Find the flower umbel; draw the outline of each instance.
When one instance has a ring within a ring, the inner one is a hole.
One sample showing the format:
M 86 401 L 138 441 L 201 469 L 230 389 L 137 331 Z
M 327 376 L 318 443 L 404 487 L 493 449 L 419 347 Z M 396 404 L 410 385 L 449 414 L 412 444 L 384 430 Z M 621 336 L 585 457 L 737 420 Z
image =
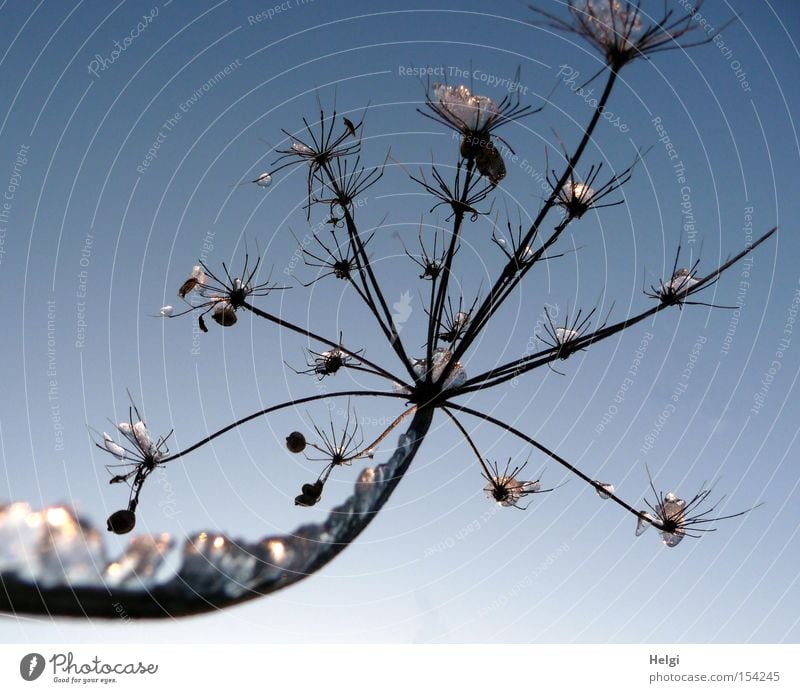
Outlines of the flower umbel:
M 435 82 L 426 95 L 426 105 L 433 114 L 420 110 L 422 114 L 453 129 L 462 135 L 461 152 L 462 156 L 467 159 L 476 157 L 482 147 L 486 147 L 491 144 L 490 137 L 499 126 L 538 112 L 542 108 L 534 110 L 530 105 L 524 106 L 520 103 L 518 90 L 506 95 L 498 104 L 491 97 L 474 94 L 465 84 L 454 86 Z M 519 69 L 514 82 L 519 83 Z
M 224 327 L 235 325 L 238 319 L 236 312 L 252 297 L 264 297 L 273 291 L 287 288 L 271 283 L 269 277 L 265 282 L 255 283 L 261 261 L 260 256 L 250 268 L 249 254 L 246 253 L 241 277 L 232 277 L 225 263 L 222 263 L 224 278 L 218 277 L 202 262 L 194 267 L 189 277 L 180 287 L 178 296 L 189 304 L 189 308 L 176 314 L 171 306 L 165 306 L 161 310 L 161 316 L 168 318 L 178 317 L 199 310 L 198 323 L 201 331 L 208 332 L 204 316 L 210 312 L 213 320 Z M 202 302 L 195 304 L 191 303 L 187 297 L 199 296 Z
M 544 24 L 557 30 L 580 36 L 600 52 L 613 70 L 617 70 L 634 59 L 669 50 L 682 49 L 710 43 L 723 27 L 709 35 L 694 18 L 704 0 L 696 0 L 693 7 L 685 14 L 676 16 L 673 10 L 668 10 L 665 2 L 662 14 L 658 18 L 645 15 L 641 9 L 641 0 L 569 0 L 567 7 L 570 18 L 565 19 L 531 5 L 532 10 L 546 20 Z M 698 31 L 704 38 L 683 40 Z
M 117 429 L 124 439 L 124 444 L 116 443 L 109 434 L 104 432 L 102 444 L 95 442 L 96 446 L 115 457 L 120 463 L 105 466 L 110 471 L 122 468 L 125 472 L 111 476 L 110 484 L 127 483 L 131 488 L 127 510 L 120 510 L 110 516 L 107 524 L 109 531 L 122 535 L 132 530 L 135 524 L 135 512 L 144 483 L 149 476 L 169 453 L 167 442 L 173 431 L 155 440 L 151 436 L 135 404 L 131 403 L 129 410 L 129 420 L 118 424 Z
M 708 498 L 712 489 L 702 489 L 688 501 L 679 498 L 672 491 L 665 494 L 656 491 L 651 478 L 650 486 L 655 496 L 655 502 L 645 501 L 652 514 L 644 511 L 640 517 L 636 533 L 638 537 L 650 523 L 657 528 L 664 544 L 669 547 L 676 547 L 684 537 L 700 538 L 699 532 L 711 532 L 717 529 L 700 526 L 716 521 L 738 517 L 748 513 L 750 509 L 724 516 L 708 517 L 715 512 L 718 502 L 708 509 L 700 511 L 700 507 Z
M 333 161 L 360 152 L 361 142 L 357 132 L 362 127 L 363 120 L 356 124 L 346 118 L 341 118 L 345 129 L 338 134 L 334 134 L 337 122 L 337 114 L 335 108 L 330 116 L 326 116 L 321 108 L 317 132 L 304 117 L 305 132 L 302 137 L 282 130 L 291 142 L 290 148 L 283 150 L 276 150 L 279 156 L 274 163 L 278 166 L 271 171 L 272 175 L 287 167 L 298 164 L 308 164 L 307 184 L 308 212 L 309 218 L 315 183 L 322 185 L 326 182 L 319 174 L 326 169 L 330 175 L 330 166 Z
M 520 507 L 519 502 L 528 495 L 550 492 L 554 489 L 542 489 L 539 480 L 531 480 L 525 481 L 517 478 L 518 474 L 526 467 L 527 461 L 520 466 L 515 467 L 510 471 L 511 459 L 510 457 L 502 474 L 497 463 L 486 461 L 482 475 L 488 482 L 484 490 L 488 497 L 502 507 L 512 507 L 523 510 L 529 506 Z
M 474 94 L 465 84 L 454 86 L 435 82 L 426 95 L 426 104 L 431 113 L 418 109 L 423 115 L 443 124 L 461 134 L 460 153 L 470 166 L 474 163 L 481 175 L 488 179 L 492 186 L 496 186 L 506 176 L 506 168 L 501 154 L 492 140 L 493 135 L 514 152 L 506 141 L 493 133 L 499 126 L 537 112 L 542 109 L 533 110 L 531 106 L 520 105 L 519 92 L 515 90 L 514 95 L 508 94 L 497 104 L 491 97 Z M 519 69 L 514 82 L 519 83 Z
M 678 246 L 673 268 L 671 279 L 665 281 L 660 279 L 658 287 L 651 285 L 649 291 L 644 291 L 645 295 L 658 300 L 662 304 L 669 306 L 677 306 L 682 309 L 683 305 L 701 305 L 719 308 L 735 309 L 735 306 L 721 306 L 703 302 L 686 300 L 689 296 L 714 284 L 718 281 L 719 273 L 709 282 L 708 277 L 699 280 L 696 276 L 700 260 L 695 261 L 690 268 L 677 268 L 682 247 Z
M 545 307 L 545 316 L 547 321 L 544 327 L 547 336 L 541 338 L 544 343 L 556 352 L 558 358 L 564 360 L 568 358 L 574 353 L 585 348 L 579 345 L 579 340 L 590 331 L 592 319 L 597 309 L 596 307 L 583 316 L 583 310 L 579 309 L 571 320 L 567 313 L 562 326 L 556 326 L 550 315 L 549 309 Z M 605 322 L 594 330 L 603 329 Z

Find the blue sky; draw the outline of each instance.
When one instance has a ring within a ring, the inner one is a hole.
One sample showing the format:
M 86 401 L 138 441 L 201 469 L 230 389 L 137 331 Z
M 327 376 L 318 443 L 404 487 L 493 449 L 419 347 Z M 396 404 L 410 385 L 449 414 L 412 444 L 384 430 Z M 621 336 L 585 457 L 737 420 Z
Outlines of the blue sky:
M 799 287 L 797 217 L 791 185 L 800 163 L 796 128 L 799 8 L 789 1 L 707 3 L 708 20 L 717 27 L 741 12 L 718 44 L 658 55 L 627 67 L 609 105 L 623 127 L 601 124 L 580 169 L 601 161 L 605 170 L 623 170 L 641 149 L 650 149 L 621 194 L 627 204 L 591 213 L 570 227 L 563 247 L 575 251 L 532 274 L 464 361 L 471 374 L 523 353 L 546 306 L 561 313 L 597 305 L 616 320 L 649 304 L 641 290 L 671 271 L 677 244 L 709 270 L 775 224 L 780 233 L 707 292 L 709 302 L 745 305 L 740 313 L 697 306 L 668 312 L 557 366 L 471 399 L 471 404 L 515 424 L 641 507 L 649 466 L 658 488 L 691 497 L 707 481 L 726 514 L 764 503 L 747 516 L 718 524 L 718 531 L 667 550 L 653 530 L 635 539 L 633 520 L 576 480 L 534 500 L 527 512 L 496 508 L 483 496 L 480 472 L 468 448 L 444 418 L 437 419 L 409 473 L 372 526 L 330 566 L 295 587 L 229 611 L 179 622 L 111 624 L 0 618 L 0 639 L 7 642 L 251 641 L 256 642 L 798 642 L 797 377 L 800 370 L 800 336 L 790 326 Z M 122 488 L 111 486 L 87 426 L 102 430 L 127 417 L 127 387 L 141 407 L 154 434 L 174 429 L 177 450 L 250 411 L 317 391 L 316 381 L 293 374 L 283 363 L 303 366 L 305 341 L 243 316 L 235 327 L 197 335 L 191 319 L 165 321 L 153 317 L 174 295 L 199 257 L 236 266 L 257 246 L 274 280 L 294 287 L 262 299 L 266 308 L 335 338 L 339 331 L 383 365 L 397 366 L 357 298 L 331 278 L 304 289 L 290 275 L 309 281 L 313 271 L 294 264 L 296 240 L 325 218 L 322 209 L 305 218 L 305 171 L 286 168 L 268 188 L 231 186 L 269 170 L 285 137 L 318 115 L 317 99 L 356 121 L 367 107 L 363 159 L 378 165 L 392 148 L 385 178 L 368 192 L 359 214 L 363 228 L 380 227 L 370 247 L 388 299 L 410 307 L 402 336 L 411 353 L 424 342 L 423 284 L 399 242 L 415 248 L 419 225 L 446 222 L 406 175 L 432 159 L 452 167 L 458 152 L 450 132 L 416 113 L 426 89 L 409 67 L 443 67 L 452 84 L 471 74 L 474 90 L 500 100 L 505 92 L 489 82 L 512 78 L 520 67 L 522 100 L 544 110 L 501 130 L 516 154 L 494 208 L 534 216 L 544 194 L 538 178 L 561 142 L 574 147 L 591 108 L 562 78 L 571 69 L 588 78 L 599 66 L 585 44 L 526 23 L 533 16 L 524 3 L 453 2 L 288 0 L 274 15 L 263 2 L 3 3 L 0 71 L 6 96 L 0 124 L 0 186 L 9 195 L 0 244 L 4 353 L 0 365 L 1 497 L 41 505 L 68 501 L 96 525 L 127 500 Z M 295 508 L 292 499 L 321 466 L 287 454 L 283 437 L 329 416 L 324 407 L 291 411 L 248 425 L 166 469 L 165 483 L 144 488 L 137 531 L 185 534 L 211 528 L 250 540 L 318 518 L 349 492 L 358 470 L 339 470 L 316 509 Z M 466 227 L 458 272 L 466 296 L 473 297 L 502 266 L 487 218 Z M 487 458 L 525 460 L 529 451 L 484 425 L 470 428 Z M 398 404 L 352 401 L 367 438 L 398 413 Z M 567 479 L 559 468 L 533 453 L 527 468 L 551 487 Z M 326 387 L 375 386 L 368 377 L 339 374 Z M 683 167 L 681 182 L 664 141 L 667 134 Z M 663 427 L 655 422 L 679 393 Z M 634 362 L 638 373 L 619 397 Z M 780 370 L 767 382 L 779 349 Z M 112 555 L 125 543 L 109 536 Z M 696 228 L 681 231 L 690 211 Z

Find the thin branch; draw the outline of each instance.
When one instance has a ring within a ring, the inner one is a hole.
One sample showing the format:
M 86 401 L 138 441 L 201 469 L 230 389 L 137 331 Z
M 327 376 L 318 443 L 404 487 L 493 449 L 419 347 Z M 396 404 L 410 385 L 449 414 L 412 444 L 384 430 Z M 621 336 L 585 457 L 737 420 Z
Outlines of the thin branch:
M 520 438 L 542 452 L 590 485 L 599 493 L 612 500 L 638 518 L 654 524 L 650 517 L 642 511 L 637 510 L 614 494 L 602 483 L 591 478 L 566 460 L 534 439 L 508 424 L 482 412 L 455 403 L 449 402 L 446 406 L 484 420 Z
M 476 376 L 467 381 L 463 387 L 453 394 L 464 394 L 477 390 L 492 387 L 560 358 L 559 348 L 553 347 L 519 359 L 515 360 Z M 576 351 L 607 338 L 644 320 L 673 305 L 682 305 L 680 300 L 678 303 L 662 302 L 640 314 L 600 329 L 576 339 L 572 345 Z M 682 299 L 714 283 L 723 272 L 768 239 L 778 230 L 774 227 L 753 244 L 738 253 L 712 272 L 685 289 L 678 298 Z
M 289 407 L 297 406 L 324 399 L 336 397 L 365 396 L 385 397 L 407 399 L 405 395 L 399 393 L 375 391 L 341 391 L 314 395 L 292 400 L 260 410 L 244 417 L 226 426 L 178 453 L 169 456 L 159 460 L 159 464 L 164 464 L 180 458 L 210 442 L 222 435 L 252 420 Z
M 352 351 L 345 347 L 341 344 L 323 337 L 303 328 L 286 321 L 281 318 L 266 312 L 248 303 L 245 303 L 241 306 L 254 314 L 278 325 L 334 348 L 340 350 L 349 356 L 357 359 L 371 368 L 377 373 L 390 380 L 401 385 L 408 387 L 409 385 L 393 374 L 365 358 L 357 352 Z
M 485 463 L 477 447 L 465 428 L 458 420 L 453 413 L 449 410 L 447 406 L 443 406 L 442 409 L 447 415 L 465 438 L 472 449 L 480 464 L 487 478 L 491 479 L 491 472 Z

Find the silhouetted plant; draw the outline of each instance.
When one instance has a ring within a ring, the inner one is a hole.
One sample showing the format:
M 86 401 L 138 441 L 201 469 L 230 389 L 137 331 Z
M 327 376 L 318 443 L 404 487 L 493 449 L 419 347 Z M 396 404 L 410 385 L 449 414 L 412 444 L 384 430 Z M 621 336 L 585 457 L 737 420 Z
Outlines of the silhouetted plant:
M 201 299 L 180 313 L 165 305 L 161 314 L 171 318 L 198 310 L 201 329 L 207 312 L 222 326 L 235 325 L 238 311 L 246 311 L 315 340 L 329 348 L 309 352 L 305 368 L 291 370 L 319 379 L 335 375 L 343 368 L 357 369 L 390 381 L 387 391 L 345 392 L 348 397 L 384 395 L 404 399 L 408 408 L 374 441 L 366 445 L 349 407 L 343 431 L 313 425 L 309 435 L 295 431 L 286 438 L 292 452 L 314 450 L 326 465 L 315 482 L 304 484 L 294 504 L 308 507 L 321 501 L 323 488 L 333 470 L 370 456 L 400 421 L 417 409 L 442 410 L 469 442 L 478 460 L 487 494 L 501 506 L 522 508 L 521 499 L 543 491 L 538 480 L 518 479 L 526 464 L 501 467 L 485 459 L 453 412 L 459 411 L 487 421 L 522 439 L 595 488 L 602 499 L 611 499 L 637 517 L 637 534 L 650 523 L 658 528 L 667 546 L 675 546 L 701 524 L 736 516 L 710 517 L 716 507 L 691 515 L 710 493 L 704 489 L 687 503 L 670 493 L 648 503 L 651 512 L 636 510 L 618 496 L 613 485 L 590 478 L 560 456 L 507 423 L 456 402 L 461 395 L 496 387 L 557 360 L 564 360 L 668 307 L 707 304 L 690 298 L 716 282 L 722 272 L 772 235 L 775 228 L 704 277 L 699 276 L 699 258 L 688 268 L 679 268 L 679 246 L 671 277 L 644 292 L 659 304 L 612 324 L 596 320 L 596 309 L 576 309 L 556 324 L 546 308 L 542 349 L 468 378 L 460 362 L 530 270 L 539 262 L 563 255 L 548 253 L 568 226 L 590 211 L 623 204 L 623 200 L 603 202 L 630 180 L 639 157 L 625 169 L 598 183 L 603 164 L 591 164 L 582 181 L 574 174 L 602 114 L 620 70 L 635 59 L 666 50 L 705 43 L 712 39 L 682 41 L 694 32 L 691 13 L 676 18 L 670 10 L 648 26 L 637 1 L 589 0 L 568 3 L 569 20 L 533 8 L 555 28 L 582 36 L 604 55 L 608 72 L 605 88 L 579 143 L 570 155 L 564 147 L 561 172 L 546 163 L 549 192 L 530 227 L 513 232 L 508 221 L 508 240 L 493 233 L 491 238 L 502 250 L 507 261 L 484 298 L 465 304 L 463 295 L 454 296 L 451 287 L 464 225 L 487 213 L 478 207 L 490 198 L 507 173 L 495 140 L 512 149 L 496 132 L 501 126 L 539 112 L 513 94 L 498 103 L 488 96 L 476 94 L 466 85 L 429 84 L 422 114 L 460 134 L 452 181 L 432 163 L 429 175 L 410 176 L 436 200 L 430 212 L 443 205 L 449 208 L 450 231 L 426 233 L 420 225 L 418 255 L 406 251 L 430 286 L 424 357 L 410 357 L 366 248 L 377 232 L 363 236 L 357 221 L 355 200 L 382 178 L 383 165 L 368 169 L 361 164 L 363 119 L 356 123 L 320 109 L 318 121 L 303 120 L 302 136 L 283 129 L 290 147 L 279 150 L 275 168 L 253 181 L 262 186 L 287 166 L 307 166 L 307 215 L 318 206 L 326 207 L 328 231 L 313 234 L 316 249 L 299 248 L 306 265 L 318 273 L 303 288 L 332 277 L 351 285 L 396 354 L 403 377 L 364 358 L 364 349 L 328 339 L 252 305 L 252 299 L 266 297 L 279 286 L 258 279 L 260 258 L 251 264 L 246 255 L 241 278 L 232 277 L 224 263 L 219 277 L 200 262 L 177 292 L 183 300 Z M 162 453 L 163 439 L 157 445 L 145 442 L 119 428 L 135 449 L 122 453 L 107 440 L 104 449 L 134 467 L 111 481 L 131 483 L 130 513 L 134 513 L 144 481 L 156 465 L 165 465 L 186 453 L 170 456 Z M 129 531 L 129 516 L 109 518 L 111 531 Z M 248 416 L 246 420 L 294 404 L 287 402 Z M 562 216 L 548 233 L 545 222 L 552 212 Z M 326 393 L 304 399 L 308 402 L 338 396 Z
M 637 2 L 626 0 L 569 1 L 565 18 L 533 7 L 540 18 L 554 28 L 583 37 L 603 55 L 606 82 L 577 146 L 569 152 L 563 145 L 561 167 L 545 162 L 547 194 L 529 226 L 506 224 L 507 238 L 495 231 L 483 242 L 500 246 L 503 263 L 489 288 L 467 297 L 453 288 L 465 226 L 492 212 L 495 192 L 507 175 L 501 148 L 512 146 L 496 132 L 502 127 L 542 111 L 521 103 L 517 92 L 498 102 L 463 85 L 428 84 L 422 114 L 458 134 L 453 168 L 432 165 L 411 178 L 434 200 L 429 212 L 446 207 L 448 229 L 420 224 L 419 251 L 404 250 L 427 293 L 425 344 L 411 347 L 404 341 L 367 248 L 381 229 L 364 234 L 359 225 L 357 199 L 381 181 L 387 160 L 373 168 L 362 164 L 363 118 L 357 123 L 321 108 L 317 121 L 304 120 L 299 131 L 282 130 L 287 139 L 272 168 L 251 182 L 265 188 L 284 168 L 305 167 L 307 219 L 318 209 L 325 221 L 313 235 L 314 246 L 299 248 L 306 267 L 317 274 L 295 289 L 335 280 L 351 287 L 393 352 L 394 364 L 380 364 L 367 358 L 364 344 L 353 345 L 341 335 L 328 337 L 255 304 L 283 287 L 260 278 L 261 258 L 245 256 L 240 276 L 232 276 L 226 264 L 216 273 L 201 261 L 180 285 L 177 296 L 188 305 L 182 311 L 164 305 L 160 315 L 171 319 L 192 313 L 205 333 L 207 314 L 222 327 L 234 327 L 245 312 L 303 336 L 318 346 L 307 354 L 304 367 L 286 366 L 297 374 L 323 380 L 350 368 L 377 377 L 384 388 L 324 392 L 272 405 L 232 423 L 179 452 L 169 453 L 166 436 L 153 441 L 136 407 L 132 405 L 128 421 L 118 424 L 122 445 L 106 433 L 96 445 L 118 460 L 110 466 L 111 483 L 129 485 L 128 507 L 108 517 L 108 530 L 121 534 L 133 529 L 140 495 L 150 474 L 247 422 L 284 409 L 340 397 L 348 398 L 345 428 L 312 423 L 311 430 L 294 430 L 285 437 L 288 451 L 325 464 L 315 480 L 302 483 L 294 505 L 310 507 L 323 502 L 323 489 L 333 471 L 344 472 L 354 461 L 368 459 L 401 423 L 413 415 L 423 439 L 434 414 L 442 413 L 465 438 L 477 459 L 476 488 L 500 506 L 526 509 L 534 495 L 555 490 L 541 488 L 540 480 L 520 478 L 528 463 L 500 465 L 484 456 L 457 415 L 480 419 L 521 440 L 529 452 L 541 453 L 636 518 L 636 534 L 653 524 L 668 547 L 712 529 L 707 524 L 744 514 L 715 515 L 716 503 L 703 510 L 711 489 L 703 489 L 686 502 L 672 493 L 663 494 L 649 481 L 654 497 L 643 511 L 623 499 L 612 483 L 598 481 L 525 432 L 503 420 L 458 401 L 473 392 L 491 390 L 538 369 L 562 361 L 669 308 L 699 305 L 721 307 L 695 300 L 697 294 L 715 283 L 724 271 L 771 237 L 775 227 L 721 265 L 701 273 L 700 258 L 681 268 L 679 245 L 671 274 L 643 293 L 657 303 L 611 323 L 611 312 L 601 317 L 597 308 L 574 307 L 557 321 L 545 307 L 545 323 L 539 349 L 467 377 L 462 361 L 533 268 L 571 250 L 556 246 L 567 228 L 590 212 L 624 203 L 622 199 L 606 201 L 632 178 L 639 157 L 622 171 L 600 180 L 602 164 L 590 164 L 583 179 L 576 175 L 622 69 L 639 58 L 710 42 L 713 35 L 694 40 L 692 12 L 677 17 L 670 9 L 648 24 Z M 383 504 L 394 486 L 386 484 L 364 507 L 358 504 L 371 485 L 384 484 L 379 467 L 362 469 L 348 513 L 359 520 L 342 532 L 350 542 Z M 349 402 L 367 396 L 395 399 L 400 411 L 375 439 L 366 442 Z M 333 519 L 319 532 L 301 570 L 313 573 L 342 547 L 325 552 Z M 284 540 L 272 539 L 263 546 L 274 566 L 286 561 L 292 547 Z M 295 569 L 292 577 L 271 578 L 267 592 L 301 577 Z M 193 542 L 193 550 L 207 551 L 209 537 L 204 533 Z M 212 545 L 217 548 L 227 545 L 221 536 Z M 411 459 L 399 465 L 401 477 Z

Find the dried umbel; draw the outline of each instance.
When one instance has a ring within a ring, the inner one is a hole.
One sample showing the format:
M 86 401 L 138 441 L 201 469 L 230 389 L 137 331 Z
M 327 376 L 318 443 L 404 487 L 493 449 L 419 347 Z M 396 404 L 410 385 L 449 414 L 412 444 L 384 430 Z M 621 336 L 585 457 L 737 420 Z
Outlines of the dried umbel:
M 268 296 L 272 291 L 288 288 L 271 283 L 269 277 L 263 282 L 258 282 L 257 277 L 261 261 L 260 256 L 251 266 L 249 254 L 245 254 L 242 277 L 232 277 L 226 264 L 222 263 L 224 278 L 216 275 L 203 263 L 194 266 L 189 276 L 179 288 L 178 296 L 190 305 L 187 309 L 176 313 L 172 306 L 165 306 L 160 313 L 163 318 L 174 318 L 194 312 L 198 313 L 198 326 L 203 333 L 208 331 L 204 317 L 210 312 L 213 320 L 222 327 L 234 326 L 238 322 L 237 310 L 245 307 L 252 298 Z
M 545 178 L 555 197 L 555 204 L 563 210 L 564 214 L 563 224 L 567 224 L 574 219 L 580 219 L 591 209 L 599 210 L 603 208 L 617 206 L 624 203 L 624 199 L 611 202 L 603 202 L 606 197 L 620 189 L 631 179 L 633 171 L 642 155 L 640 152 L 628 167 L 620 172 L 611 176 L 604 184 L 598 180 L 603 168 L 603 163 L 590 166 L 583 180 L 579 180 L 575 175 L 574 171 L 570 171 L 565 182 L 560 185 L 560 178 L 556 171 L 551 169 Z M 568 154 L 564 153 L 565 159 Z
M 664 3 L 661 15 L 647 16 L 641 11 L 641 0 L 567 0 L 568 19 L 536 7 L 530 8 L 545 20 L 544 24 L 549 27 L 579 36 L 584 39 L 603 55 L 607 64 L 614 70 L 618 70 L 635 59 L 670 50 L 681 50 L 711 42 L 714 38 L 727 24 L 709 35 L 699 23 L 693 20 L 704 0 L 695 0 L 686 14 L 677 15 Z
M 306 266 L 318 269 L 317 276 L 307 282 L 301 282 L 302 286 L 308 287 L 329 276 L 352 283 L 354 276 L 358 274 L 359 261 L 352 243 L 337 236 L 337 228 L 335 224 L 330 232 L 331 241 L 325 241 L 317 234 L 313 234 L 313 239 L 319 249 L 310 250 L 298 239 L 298 246 Z M 367 247 L 374 235 L 373 233 L 363 241 L 363 248 Z
M 424 115 L 451 128 L 461 134 L 459 149 L 461 157 L 468 162 L 470 167 L 474 164 L 480 174 L 494 186 L 498 185 L 507 174 L 503 157 L 493 141 L 493 137 L 503 142 L 513 154 L 511 147 L 494 132 L 499 126 L 538 112 L 530 106 L 521 106 L 519 99 L 519 92 L 515 91 L 514 95 L 508 94 L 499 103 L 487 96 L 475 94 L 465 85 L 452 85 L 435 83 L 425 99 L 430 112 L 420 111 Z M 519 83 L 519 71 L 514 82 Z
M 731 264 L 730 260 L 721 268 L 706 277 L 698 278 L 697 273 L 700 262 L 699 258 L 690 268 L 677 268 L 682 247 L 678 246 L 674 262 L 671 279 L 659 281 L 659 286 L 650 285 L 650 291 L 644 291 L 646 296 L 656 299 L 664 306 L 677 306 L 681 308 L 685 305 L 702 305 L 717 308 L 725 308 L 733 310 L 737 306 L 723 306 L 687 299 L 694 294 L 713 285 L 717 282 L 722 270 Z
M 704 510 L 701 509 L 713 489 L 702 489 L 687 502 L 672 492 L 664 494 L 656 491 L 651 477 L 650 487 L 655 497 L 653 502 L 644 500 L 651 512 L 644 511 L 640 512 L 635 535 L 640 535 L 650 524 L 658 529 L 663 543 L 668 547 L 676 547 L 684 537 L 699 538 L 701 533 L 716 531 L 716 528 L 706 527 L 709 523 L 742 516 L 754 508 L 723 516 L 714 516 L 718 503 Z
M 519 93 L 509 94 L 498 103 L 488 96 L 474 94 L 468 86 L 434 83 L 426 98 L 426 103 L 432 114 L 421 111 L 424 115 L 448 126 L 462 135 L 461 153 L 464 158 L 472 158 L 476 156 L 479 149 L 489 143 L 494 131 L 502 125 L 535 113 L 531 106 L 521 106 L 519 99 Z M 518 71 L 516 82 L 520 81 Z
M 465 308 L 463 298 L 459 298 L 458 302 L 455 306 L 449 296 L 443 310 L 443 317 L 434 336 L 434 343 L 443 342 L 451 345 L 458 341 L 468 326 L 470 322 L 471 311 L 474 309 L 477 299 L 469 306 Z
M 554 323 L 547 306 L 545 312 L 546 322 L 544 326 L 545 335 L 540 339 L 553 350 L 556 357 L 562 360 L 565 360 L 583 348 L 581 339 L 592 331 L 592 320 L 596 312 L 596 307 L 584 315 L 583 309 L 578 309 L 572 317 L 566 312 L 563 323 L 559 326 Z M 603 328 L 607 325 L 607 320 L 600 325 L 595 327 L 595 331 Z
M 591 206 L 592 198 L 596 192 L 589 186 L 583 183 L 571 182 L 563 187 L 559 195 L 560 204 L 564 209 L 567 214 L 575 218 L 581 218 Z
M 119 511 L 110 516 L 107 523 L 108 530 L 118 534 L 122 534 L 132 530 L 135 522 L 134 514 L 145 482 L 152 472 L 163 463 L 169 454 L 167 443 L 173 431 L 154 440 L 131 398 L 128 421 L 120 422 L 116 428 L 122 436 L 122 444 L 118 443 L 107 433 L 102 433 L 103 443 L 95 442 L 96 446 L 119 461 L 105 466 L 112 475 L 110 484 L 126 484 L 130 486 L 128 509 Z
M 522 480 L 517 478 L 526 465 L 527 461 L 521 465 L 510 470 L 511 461 L 510 458 L 502 474 L 496 462 L 487 462 L 483 475 L 488 482 L 484 489 L 487 496 L 501 507 L 513 507 L 519 509 L 528 508 L 519 505 L 520 501 L 529 495 L 551 491 L 552 489 L 542 489 L 539 480 Z
M 676 295 L 683 291 L 687 291 L 697 284 L 699 280 L 695 278 L 691 271 L 687 268 L 679 268 L 674 272 L 671 280 L 665 287 L 665 293 L 671 293 Z
M 338 349 L 334 349 L 324 352 L 318 356 L 316 367 L 316 373 L 321 376 L 332 375 L 338 372 L 347 361 L 349 357 L 345 353 Z
M 280 156 L 275 160 L 276 167 L 272 171 L 273 175 L 284 168 L 296 165 L 307 165 L 307 212 L 309 219 L 311 207 L 314 201 L 314 192 L 315 186 L 323 187 L 331 184 L 331 178 L 327 175 L 332 167 L 351 156 L 357 156 L 362 145 L 358 132 L 362 128 L 363 120 L 357 124 L 346 118 L 341 119 L 345 130 L 337 132 L 339 123 L 335 109 L 329 117 L 320 108 L 320 116 L 315 128 L 304 119 L 304 133 L 300 135 L 282 131 L 292 143 L 288 149 L 276 150 Z M 346 170 L 339 168 L 343 183 L 347 176 Z
M 494 336 L 516 338 L 496 316 L 508 314 L 509 300 L 534 268 L 570 252 L 560 234 L 588 211 L 608 206 L 604 197 L 628 180 L 632 166 L 601 185 L 599 164 L 577 179 L 583 153 L 592 149 L 593 132 L 600 123 L 617 74 L 611 69 L 607 84 L 576 144 L 548 174 L 549 193 L 535 209 L 520 213 L 519 231 L 508 239 L 493 238 L 504 253 L 485 260 L 501 260 L 487 287 L 457 285 L 476 265 L 462 262 L 458 253 L 469 221 L 475 221 L 500 198 L 496 187 L 506 173 L 498 127 L 532 111 L 511 95 L 501 101 L 473 93 L 467 85 L 438 85 L 427 93 L 427 115 L 457 133 L 458 152 L 450 148 L 451 164 L 434 166 L 417 180 L 433 200 L 431 211 L 445 206 L 450 216 L 419 225 L 420 253 L 411 256 L 422 284 L 421 299 L 426 302 L 401 335 L 395 305 L 386 293 L 386 280 L 394 274 L 379 272 L 374 256 L 365 250 L 375 226 L 364 232 L 355 195 L 380 177 L 382 167 L 369 170 L 360 165 L 361 123 L 323 115 L 299 137 L 291 134 L 280 165 L 307 165 L 308 207 L 323 205 L 316 245 L 304 246 L 302 257 L 322 275 L 344 281 L 347 298 L 362 302 L 363 314 L 346 313 L 348 321 L 358 321 L 352 334 L 367 335 L 370 321 L 394 360 L 383 366 L 368 360 L 361 349 L 292 322 L 292 310 L 273 315 L 252 304 L 278 287 L 257 279 L 258 261 L 232 277 L 224 263 L 216 275 L 200 262 L 178 291 L 204 330 L 204 314 L 227 327 L 245 310 L 278 328 L 303 337 L 311 347 L 304 372 L 320 380 L 338 374 L 337 382 L 368 378 L 379 384 L 370 390 L 358 382 L 353 389 L 334 390 L 317 383 L 313 393 L 248 414 L 170 457 L 162 447 L 164 439 L 153 440 L 138 414 L 119 427 L 126 441 L 104 436 L 101 446 L 126 468 L 111 481 L 131 484 L 130 506 L 108 523 L 112 531 L 125 531 L 137 506 L 139 491 L 150 473 L 249 421 L 285 409 L 319 403 L 335 409 L 336 398 L 380 397 L 397 405 L 401 413 L 368 444 L 348 403 L 344 428 L 314 425 L 307 438 L 297 430 L 286 438 L 287 449 L 322 467 L 316 479 L 302 484 L 294 504 L 307 508 L 321 503 L 325 484 L 332 473 L 346 474 L 355 466 L 359 481 L 352 496 L 323 523 L 298 533 L 297 563 L 283 562 L 286 572 L 269 570 L 271 585 L 288 583 L 290 570 L 317 569 L 359 533 L 380 508 L 406 470 L 436 416 L 448 416 L 471 447 L 482 472 L 482 490 L 499 506 L 524 509 L 536 494 L 554 490 L 541 488 L 540 480 L 522 477 L 524 467 L 488 462 L 455 414 L 468 416 L 501 432 L 503 446 L 512 436 L 522 448 L 511 453 L 536 451 L 591 487 L 600 498 L 633 514 L 644 528 L 652 523 L 673 546 L 700 524 L 716 519 L 696 507 L 708 494 L 705 490 L 686 503 L 674 494 L 658 495 L 643 512 L 624 502 L 611 483 L 597 481 L 538 440 L 489 413 L 463 405 L 464 397 L 480 392 L 481 401 L 490 390 L 571 355 L 649 319 L 672 305 L 680 305 L 771 236 L 770 232 L 703 278 L 696 274 L 696 263 L 679 272 L 676 260 L 671 277 L 650 288 L 657 302 L 614 322 L 594 321 L 594 311 L 547 315 L 544 333 L 512 361 L 492 351 L 490 368 L 468 379 L 463 363 L 479 368 L 481 341 L 496 347 L 497 339 L 482 340 L 489 330 Z M 371 459 L 382 441 L 409 415 L 416 417 L 408 435 L 399 439 L 394 463 L 360 470 L 357 462 Z M 536 291 L 519 297 L 527 335 L 539 335 L 537 318 L 543 313 L 529 304 Z M 609 45 L 611 34 L 601 26 L 596 4 L 585 28 L 597 40 Z M 277 566 L 290 553 L 284 544 L 274 539 L 266 541 Z M 479 244 L 491 242 L 474 223 L 468 242 L 483 261 Z M 618 18 L 629 23 L 623 3 L 610 3 L 611 28 Z M 648 29 L 634 24 L 629 37 L 639 46 Z M 470 305 L 462 305 L 460 296 L 472 291 L 482 296 Z M 412 338 L 419 358 L 411 358 L 405 344 Z M 176 312 L 164 306 L 163 317 L 177 317 Z

